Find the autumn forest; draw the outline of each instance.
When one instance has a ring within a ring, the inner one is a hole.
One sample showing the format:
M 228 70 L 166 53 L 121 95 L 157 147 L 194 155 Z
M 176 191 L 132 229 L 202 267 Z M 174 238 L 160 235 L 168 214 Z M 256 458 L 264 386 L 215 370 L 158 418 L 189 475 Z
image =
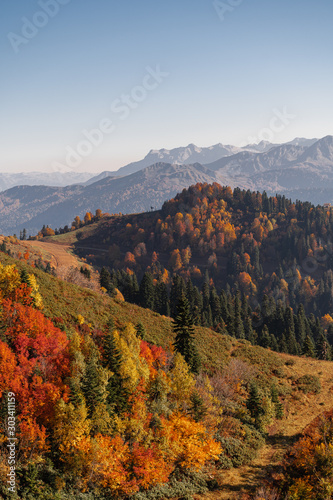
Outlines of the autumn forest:
M 333 212 L 330 206 L 323 207 L 285 198 L 211 184 L 195 184 L 164 204 L 162 210 L 130 215 L 87 212 L 82 221 L 78 215 L 71 225 L 56 230 L 46 224 L 29 242 L 69 244 L 81 266 L 63 280 L 45 257 L 36 259 L 26 247 L 26 234 L 4 239 L 0 249 L 0 497 L 23 499 L 128 499 L 135 500 L 232 498 L 217 495 L 229 490 L 225 479 L 257 461 L 272 444 L 283 443 L 283 452 L 261 480 L 233 491 L 238 499 L 297 500 L 332 498 L 333 484 L 333 429 L 332 406 L 320 400 L 322 394 L 332 394 L 327 379 L 333 364 Z M 296 434 L 282 434 L 298 410 L 306 413 L 312 404 L 321 408 Z M 15 428 L 16 491 L 10 494 L 7 483 L 11 470 L 8 464 L 9 432 Z M 15 426 L 8 423 L 8 401 L 14 399 Z

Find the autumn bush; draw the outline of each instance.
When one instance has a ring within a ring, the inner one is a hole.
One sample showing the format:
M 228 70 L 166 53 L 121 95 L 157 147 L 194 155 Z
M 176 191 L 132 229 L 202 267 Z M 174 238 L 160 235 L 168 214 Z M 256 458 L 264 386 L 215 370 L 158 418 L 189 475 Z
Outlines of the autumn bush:
M 62 281 L 4 256 L 0 276 L 1 329 L 0 334 L 0 391 L 2 398 L 0 413 L 0 478 L 6 477 L 6 431 L 4 417 L 6 391 L 15 391 L 17 401 L 18 481 L 19 498 L 36 499 L 51 499 L 132 498 L 142 500 L 182 497 L 199 494 L 216 487 L 216 481 L 204 474 L 208 467 L 211 472 L 216 464 L 224 468 L 243 465 L 252 459 L 264 441 L 259 431 L 254 428 L 250 413 L 246 406 L 251 382 L 258 381 L 265 416 L 274 418 L 269 390 L 276 370 L 281 366 L 280 359 L 276 354 L 201 327 L 194 330 L 204 361 L 204 370 L 194 376 L 182 355 L 174 351 L 171 343 L 173 339 L 170 319 L 125 302 L 117 302 L 109 297 Z M 134 319 L 144 325 L 145 341 L 140 338 L 140 329 L 129 321 Z M 21 282 L 28 279 L 22 271 L 25 266 L 27 271 L 29 283 Z
M 37 289 L 32 278 L 33 287 L 21 282 L 25 275 L 19 273 L 14 265 L 0 267 L 1 306 L 0 371 L 0 396 L 6 397 L 8 391 L 15 392 L 17 419 L 18 481 L 17 485 L 22 498 L 56 498 L 63 489 L 65 499 L 70 487 L 81 493 L 93 491 L 101 499 L 106 491 L 114 498 L 124 497 L 168 483 L 170 477 L 174 477 L 174 484 L 182 496 L 186 490 L 181 484 L 196 481 L 193 492 L 206 487 L 205 479 L 200 474 L 206 464 L 217 460 L 221 452 L 221 446 L 213 437 L 211 426 L 195 420 L 189 412 L 196 381 L 181 353 L 168 353 L 163 349 L 140 339 L 134 326 L 129 323 L 121 329 L 115 329 L 113 320 L 101 329 L 97 329 L 79 313 L 72 325 L 59 330 L 42 312 L 43 302 L 35 300 Z M 6 444 L 5 421 L 1 415 L 0 443 Z M 3 460 L 0 469 L 1 475 L 7 471 Z
M 302 436 L 292 447 L 288 452 L 284 461 L 284 481 L 280 486 L 283 493 L 293 500 L 325 500 L 332 497 L 333 491 L 333 419 L 332 410 L 316 418 L 304 431 Z

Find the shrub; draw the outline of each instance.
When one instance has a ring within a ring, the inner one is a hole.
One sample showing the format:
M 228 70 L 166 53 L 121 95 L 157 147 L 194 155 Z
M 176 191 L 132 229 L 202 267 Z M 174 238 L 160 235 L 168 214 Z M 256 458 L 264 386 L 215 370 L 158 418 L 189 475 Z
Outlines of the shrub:
M 223 451 L 219 458 L 219 467 L 223 469 L 228 469 L 234 467 L 239 467 L 250 463 L 255 457 L 259 448 L 264 444 L 264 440 L 260 432 L 253 428 L 244 425 L 242 429 L 243 440 L 233 437 L 223 437 L 218 434 L 214 437 L 221 444 Z
M 162 500 L 177 497 L 186 500 L 190 500 L 193 494 L 199 494 L 206 493 L 212 489 L 212 481 L 203 474 L 199 472 L 193 472 L 179 473 L 180 472 L 173 474 L 169 482 L 169 483 L 157 486 L 148 491 L 143 492 L 139 492 L 131 496 L 129 500 Z
M 321 385 L 318 376 L 312 375 L 305 375 L 296 380 L 296 384 L 299 390 L 305 393 L 305 394 L 310 393 L 319 393 L 321 390 Z

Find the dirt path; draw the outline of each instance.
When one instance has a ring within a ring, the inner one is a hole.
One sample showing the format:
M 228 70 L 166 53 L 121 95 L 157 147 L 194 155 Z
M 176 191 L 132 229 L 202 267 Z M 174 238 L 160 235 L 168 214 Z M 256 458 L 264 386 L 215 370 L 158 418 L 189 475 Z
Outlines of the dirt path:
M 71 247 L 68 245 L 62 245 L 35 240 L 31 241 L 27 240 L 24 243 L 37 250 L 41 252 L 45 257 L 49 257 L 51 261 L 51 266 L 55 267 L 56 269 L 63 266 L 66 267 L 72 267 L 70 266 L 78 267 L 79 263 L 78 259 L 72 254 L 70 253 Z
M 298 378 L 306 374 L 319 376 L 322 388 L 321 392 L 316 395 L 306 395 L 299 392 L 295 393 L 296 397 L 290 398 L 285 407 L 285 418 L 277 423 L 272 429 L 266 445 L 260 451 L 259 455 L 250 465 L 220 472 L 217 478 L 220 485 L 219 491 L 196 497 L 201 500 L 240 500 L 242 494 L 251 492 L 263 485 L 265 480 L 271 476 L 273 472 L 278 470 L 282 459 L 286 451 L 304 429 L 308 425 L 323 412 L 333 408 L 333 362 L 319 361 L 307 358 L 295 358 L 295 365 L 290 367 L 284 367 L 285 371 L 291 386 L 294 378 Z

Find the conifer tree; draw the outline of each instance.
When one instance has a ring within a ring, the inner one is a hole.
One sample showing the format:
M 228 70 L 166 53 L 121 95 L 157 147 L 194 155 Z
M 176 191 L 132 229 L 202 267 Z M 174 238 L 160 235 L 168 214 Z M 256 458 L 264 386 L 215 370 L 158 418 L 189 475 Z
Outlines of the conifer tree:
M 153 310 L 154 306 L 155 292 L 155 290 L 153 282 L 153 278 L 151 274 L 147 272 L 145 272 L 145 273 L 140 284 L 139 291 L 140 304 L 142 307 L 147 308 Z
M 315 348 L 313 343 L 308 334 L 305 338 L 305 339 L 302 346 L 302 354 L 308 357 L 316 357 Z
M 176 316 L 174 320 L 173 329 L 176 335 L 175 340 L 173 344 L 175 348 L 184 358 L 193 373 L 199 373 L 200 361 L 199 355 L 193 341 L 194 332 L 193 321 L 190 314 L 188 301 L 184 294 L 182 294 L 179 300 Z
M 194 294 L 193 301 L 193 309 L 192 314 L 193 322 L 196 326 L 201 324 L 201 320 L 202 300 L 202 296 L 199 291 L 198 287 L 195 286 L 193 290 L 193 296 Z
M 115 409 L 116 413 L 120 413 L 126 409 L 129 392 L 125 389 L 123 381 L 120 375 L 120 369 L 122 362 L 122 356 L 116 344 L 114 336 L 112 331 L 109 331 L 104 339 L 103 346 L 103 366 L 111 371 L 112 375 L 109 379 L 107 387 L 107 402 L 111 408 Z
M 103 267 L 100 274 L 100 286 L 105 289 L 106 289 L 108 294 L 112 296 L 116 293 L 115 292 L 114 286 L 111 279 L 111 275 L 109 271 L 104 267 Z
M 210 292 L 210 298 L 209 300 L 211 309 L 213 325 L 215 326 L 220 323 L 221 319 L 221 309 L 220 300 L 215 288 L 213 286 Z
M 331 350 L 328 342 L 326 337 L 324 333 L 321 333 L 321 334 L 316 344 L 317 358 L 323 360 L 329 360 L 331 356 Z
M 246 404 L 247 407 L 250 412 L 251 417 L 254 419 L 256 427 L 260 428 L 260 421 L 265 412 L 262 404 L 262 400 L 259 394 L 258 385 L 253 382 L 250 386 L 249 395 Z
M 155 311 L 162 315 L 169 316 L 170 316 L 170 310 L 168 292 L 167 287 L 165 283 L 161 281 L 161 282 L 157 283 L 156 287 L 155 288 L 155 302 L 154 307 Z
M 303 304 L 300 304 L 297 314 L 297 321 L 295 325 L 296 337 L 297 341 L 302 345 L 303 345 L 307 332 L 306 331 L 306 322 L 307 322 L 306 318 Z
M 24 267 L 21 271 L 20 275 L 21 279 L 21 282 L 26 284 L 29 287 L 31 287 L 31 284 L 27 270 Z
M 144 340 L 146 336 L 146 331 L 142 323 L 140 322 L 138 322 L 135 327 L 136 331 L 136 336 L 142 340 Z
M 286 338 L 284 334 L 282 334 L 282 336 L 278 343 L 279 347 L 279 351 L 283 353 L 289 353 L 288 344 L 287 346 Z
M 131 277 L 130 275 L 129 292 L 129 301 L 133 303 L 138 303 L 139 291 L 139 285 L 138 283 L 136 274 L 134 273 Z
M 265 348 L 267 348 L 271 347 L 271 338 L 268 329 L 267 325 L 264 325 L 263 329 L 260 336 L 260 345 Z
M 237 293 L 235 300 L 234 324 L 234 333 L 235 337 L 239 339 L 243 339 L 245 338 L 244 329 L 243 323 L 241 315 L 241 303 L 239 295 L 239 293 Z
M 210 300 L 210 294 L 209 283 L 206 282 L 208 281 L 205 281 L 202 288 L 203 306 L 204 311 L 206 311 L 208 308 L 210 303 L 209 298 Z
M 172 283 L 170 291 L 170 313 L 172 318 L 176 318 L 175 317 L 177 313 L 177 307 L 179 299 L 181 295 L 186 293 L 186 287 L 184 279 L 178 275 L 175 275 L 172 280 Z
M 106 398 L 106 387 L 107 381 L 106 374 L 101 365 L 99 352 L 95 344 L 92 343 L 88 359 L 86 362 L 86 370 L 82 382 L 82 391 L 84 395 L 89 415 L 91 416 L 95 408 L 99 403 L 103 403 Z
M 254 330 L 252 326 L 252 321 L 250 316 L 247 316 L 245 320 L 244 325 L 245 338 L 253 345 L 255 345 L 257 341 L 257 334 Z
M 279 348 L 277 340 L 274 334 L 272 334 L 270 335 L 271 343 L 271 349 L 277 352 L 279 351 Z
M 194 420 L 197 422 L 201 421 L 206 414 L 207 413 L 207 409 L 204 404 L 203 400 L 196 390 L 191 395 L 190 399 L 191 403 L 190 409 L 190 413 Z
M 291 354 L 296 355 L 299 353 L 299 347 L 296 341 L 295 334 L 294 318 L 293 315 L 292 311 L 290 307 L 289 306 L 286 310 L 285 317 L 285 322 L 286 340 L 288 348 L 288 352 Z

